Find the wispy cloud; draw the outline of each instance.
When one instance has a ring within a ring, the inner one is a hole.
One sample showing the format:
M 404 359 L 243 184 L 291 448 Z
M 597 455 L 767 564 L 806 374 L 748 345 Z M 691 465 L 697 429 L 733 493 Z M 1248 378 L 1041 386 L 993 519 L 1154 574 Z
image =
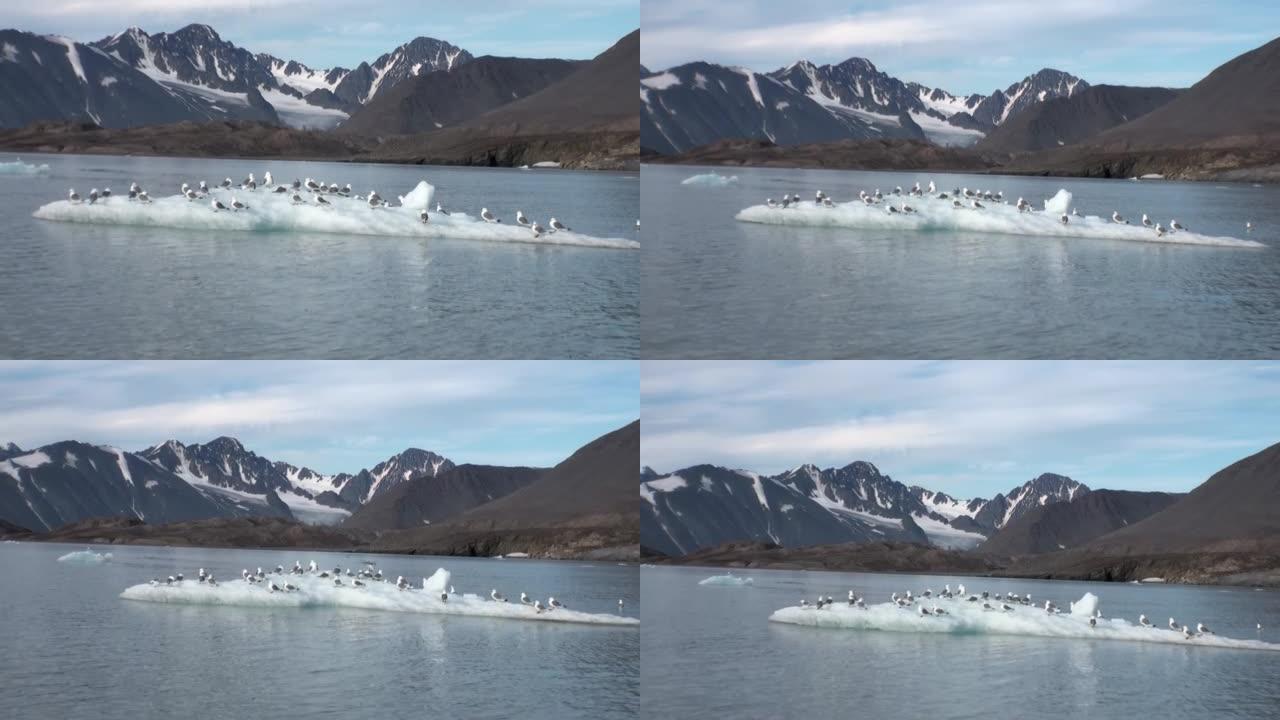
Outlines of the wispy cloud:
M 487 462 L 524 457 L 527 465 L 564 457 L 585 442 L 638 417 L 638 369 L 634 363 L 583 362 L 144 362 L 12 364 L 0 362 L 0 438 L 29 448 L 68 438 L 139 449 L 171 437 L 193 442 L 233 434 L 259 453 L 328 471 L 356 471 L 411 445 L 433 449 L 461 462 Z
M 898 77 L 965 93 L 1005 86 L 1044 66 L 1056 66 L 1090 79 L 1096 75 L 1112 80 L 1124 70 L 1129 84 L 1152 84 L 1153 78 L 1199 78 L 1225 60 L 1270 39 L 1280 17 L 1280 7 L 1257 2 L 1195 3 L 1172 4 L 1148 0 L 1060 0 L 1051 6 L 1020 0 L 977 0 L 957 3 L 950 0 L 917 0 L 913 2 L 857 5 L 823 0 L 808 3 L 800 14 L 792 6 L 759 0 L 731 4 L 669 0 L 645 0 L 643 11 L 642 61 L 653 70 L 698 59 L 771 71 L 801 57 L 818 62 L 838 62 L 851 56 L 867 57 Z M 1113 54 L 1111 59 L 1092 63 L 1083 53 L 1102 48 Z
M 665 471 L 705 461 L 773 473 L 806 462 L 838 466 L 860 458 L 875 462 L 901 480 L 967 495 L 995 493 L 1042 472 L 1080 472 L 1082 482 L 1125 487 L 1124 477 L 1151 478 L 1158 470 L 1169 473 L 1162 489 L 1183 490 L 1233 460 L 1280 440 L 1280 381 L 1271 366 L 1240 363 L 1006 362 L 857 362 L 814 363 L 714 362 L 644 362 L 641 382 L 644 462 Z

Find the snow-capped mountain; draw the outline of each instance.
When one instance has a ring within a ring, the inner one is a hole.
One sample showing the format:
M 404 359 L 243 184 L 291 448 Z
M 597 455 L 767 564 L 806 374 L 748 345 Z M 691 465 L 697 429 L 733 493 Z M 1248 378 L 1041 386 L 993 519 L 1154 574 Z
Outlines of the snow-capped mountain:
M 85 45 L 57 36 L 38 36 L 13 30 L 0 31 L 0 85 L 17 106 L 0 111 L 0 125 L 15 127 L 39 120 L 85 119 L 109 128 L 185 120 L 255 120 L 306 128 L 332 128 L 348 117 L 351 111 L 402 80 L 425 73 L 450 70 L 472 59 L 469 52 L 438 39 L 419 37 L 368 63 L 363 62 L 355 68 L 311 69 L 300 63 L 251 52 L 224 40 L 209 25 L 193 24 L 171 33 L 150 34 L 136 27 Z
M 660 73 L 641 73 L 642 146 L 661 152 L 679 152 L 727 138 L 767 139 L 779 144 L 896 137 L 926 140 L 941 145 L 970 146 L 1009 117 L 1045 99 L 1068 96 L 1089 86 L 1083 80 L 1057 70 L 1044 69 L 990 95 L 955 96 L 947 91 L 897 79 L 877 69 L 871 60 L 854 57 L 835 65 L 819 65 L 803 60 L 767 74 L 699 62 L 682 65 Z M 744 81 L 723 82 L 726 70 L 742 77 Z
M 973 548 L 998 529 L 1038 505 L 1070 500 L 1089 491 L 1087 487 L 1065 477 L 1047 474 L 992 499 L 961 500 L 919 487 L 905 485 L 880 472 L 873 464 L 859 461 L 840 468 L 821 469 L 810 463 L 772 477 L 707 465 L 697 466 L 641 483 L 641 535 L 644 546 L 669 554 L 680 555 L 728 542 L 746 540 L 770 542 L 790 546 L 876 540 L 901 540 L 952 548 Z
M 0 519 L 41 532 L 92 517 L 115 516 L 136 517 L 155 524 L 218 517 L 271 516 L 293 518 L 290 508 L 271 487 L 259 495 L 190 481 L 166 469 L 143 455 L 74 441 L 61 441 L 0 461 Z
M 454 467 L 452 462 L 433 452 L 410 448 L 378 464 L 371 470 L 365 469 L 353 475 L 346 473 L 329 476 L 282 462 L 273 462 L 247 450 L 235 438 L 221 437 L 208 443 L 187 445 L 171 440 L 143 451 L 141 455 L 196 486 L 209 486 L 252 495 L 277 494 L 299 519 L 310 522 L 336 523 L 377 495 L 413 477 L 434 477 Z

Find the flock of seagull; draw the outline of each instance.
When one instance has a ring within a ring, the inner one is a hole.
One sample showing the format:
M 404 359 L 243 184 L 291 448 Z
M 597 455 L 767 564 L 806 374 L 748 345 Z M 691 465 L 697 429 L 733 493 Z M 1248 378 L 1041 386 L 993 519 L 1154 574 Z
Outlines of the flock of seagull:
M 891 593 L 891 602 L 899 608 L 910 611 L 913 606 L 921 617 L 938 617 L 948 615 L 948 611 L 937 604 L 937 600 L 959 600 L 971 603 L 981 603 L 984 611 L 1011 613 L 1015 611 L 1014 605 L 1042 608 L 1045 613 L 1051 615 L 1061 614 L 1060 608 L 1050 600 L 1046 600 L 1043 605 L 1033 603 L 1031 594 L 1020 595 L 1012 592 L 1003 594 L 984 592 L 971 594 L 966 592 L 965 586 L 961 584 L 953 591 L 950 584 L 946 584 L 943 590 L 935 595 L 931 588 L 916 596 L 911 591 Z M 1169 629 L 1183 634 L 1184 638 L 1189 640 L 1197 636 L 1214 634 L 1204 623 L 1197 623 L 1194 631 L 1170 617 L 1168 621 Z M 835 602 L 831 595 L 819 595 L 816 602 L 811 604 L 803 597 L 800 602 L 800 608 L 820 610 L 831 607 Z M 867 607 L 863 598 L 850 589 L 846 605 L 865 610 Z M 1098 620 L 1103 619 L 1102 611 L 1097 610 L 1087 619 L 1090 628 L 1096 628 Z M 1140 614 L 1138 624 L 1143 627 L 1154 627 L 1145 614 Z M 1074 602 L 1069 604 L 1068 613 L 1074 608 Z M 1256 630 L 1261 631 L 1262 627 L 1258 622 Z
M 372 189 L 367 195 L 354 194 L 350 183 L 341 186 L 308 178 L 304 180 L 295 179 L 290 183 L 276 184 L 269 170 L 264 175 L 261 186 L 252 172 L 237 185 L 228 176 L 216 188 L 226 191 L 238 189 L 247 192 L 256 192 L 260 186 L 274 194 L 291 194 L 292 205 L 313 204 L 320 207 L 332 207 L 332 202 L 325 196 L 349 198 L 366 203 L 370 209 L 395 207 Z M 220 200 L 210 196 L 211 190 L 206 181 L 200 181 L 196 187 L 184 182 L 179 193 L 192 202 L 208 197 L 211 209 L 215 212 L 247 210 L 251 207 L 232 195 L 229 206 Z M 555 232 L 572 232 L 570 228 L 554 217 L 550 218 L 546 226 L 527 218 L 521 210 L 516 210 L 516 224 L 527 229 L 536 237 Z M 109 187 L 100 191 L 94 187 L 84 199 L 72 187 L 67 194 L 71 203 L 85 202 L 91 204 L 113 196 Z M 153 200 L 137 182 L 131 182 L 127 200 L 150 204 Z M 486 223 L 498 224 L 503 221 L 486 208 L 481 208 L 480 217 Z M 430 218 L 427 209 L 420 209 L 418 215 L 419 220 L 426 225 Z M 444 215 L 451 214 L 437 201 L 435 212 Z M 304 196 L 304 192 L 311 198 L 310 204 Z M 399 197 L 402 205 L 405 198 Z
M 312 560 L 305 568 L 298 560 L 289 571 L 279 564 L 272 572 L 266 572 L 259 566 L 253 572 L 242 568 L 241 579 L 252 585 L 262 585 L 269 593 L 287 593 L 301 591 L 300 587 L 288 581 L 284 577 L 298 575 L 325 579 L 332 578 L 335 587 L 350 587 L 354 589 L 365 587 L 368 583 L 391 582 L 381 571 L 362 568 L 357 571 L 336 567 L 331 571 L 320 569 L 316 562 Z M 520 592 L 520 604 L 532 607 L 538 614 L 568 607 L 554 597 L 549 597 L 545 604 L 540 600 L 531 599 L 525 592 Z M 179 586 L 186 581 L 182 573 L 177 573 L 164 579 L 154 578 L 149 582 L 151 586 Z M 406 577 L 398 576 L 393 584 L 401 591 L 425 590 L 426 579 L 422 587 L 415 587 Z M 218 586 L 217 581 L 212 573 L 200 567 L 196 582 L 209 586 Z M 505 603 L 509 600 L 496 589 L 492 589 L 489 595 L 491 601 Z M 448 589 L 439 594 L 439 602 L 446 603 L 451 595 L 457 595 L 451 584 Z M 620 611 L 625 604 L 620 598 L 618 604 Z
M 922 188 L 919 182 L 905 192 L 901 186 L 895 187 L 887 198 L 878 187 L 872 194 L 860 189 L 858 200 L 867 206 L 883 206 L 888 214 L 911 214 L 916 212 L 915 208 L 896 198 L 909 197 L 923 198 L 927 195 L 941 201 L 952 200 L 952 208 L 979 210 L 986 208 L 982 201 L 994 204 L 1008 204 L 1002 193 L 957 187 L 950 192 L 939 192 L 934 182 L 929 181 L 927 188 Z M 1153 222 L 1147 214 L 1142 214 L 1142 225 L 1153 230 L 1160 236 L 1187 229 L 1173 218 L 1168 227 L 1158 222 Z M 777 202 L 771 198 L 766 198 L 766 207 L 784 209 L 801 206 L 803 202 L 799 194 L 783 194 L 782 202 Z M 813 205 L 820 207 L 834 208 L 837 203 L 821 190 L 816 190 Z M 1037 212 L 1030 202 L 1019 196 L 1015 204 L 1019 212 Z M 1071 217 L 1079 217 L 1078 211 L 1073 208 L 1070 214 L 1061 214 L 1058 221 L 1065 225 L 1070 222 Z M 1115 224 L 1131 225 L 1117 211 L 1113 211 L 1111 218 Z M 1246 222 L 1246 233 L 1253 230 L 1253 222 Z

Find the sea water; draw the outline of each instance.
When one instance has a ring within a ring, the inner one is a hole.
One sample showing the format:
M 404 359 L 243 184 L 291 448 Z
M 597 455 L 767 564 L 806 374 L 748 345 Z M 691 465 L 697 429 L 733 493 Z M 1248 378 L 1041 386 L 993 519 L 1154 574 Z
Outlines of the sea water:
M 48 174 L 0 177 L 0 239 L 6 254 L 0 270 L 0 340 L 9 357 L 168 357 L 415 358 L 542 357 L 627 358 L 638 353 L 638 184 L 636 174 L 247 160 L 29 155 L 22 161 L 49 165 Z M 368 208 L 365 202 L 329 196 L 330 208 L 319 208 L 308 192 L 296 207 L 288 194 L 216 190 L 213 195 L 228 206 L 233 195 L 250 209 L 240 212 L 213 212 L 207 198 L 190 203 L 177 195 L 182 182 L 215 186 L 228 176 L 237 184 L 252 171 L 260 181 L 269 169 L 277 182 L 310 177 L 343 185 L 350 182 L 356 195 L 375 190 L 395 206 L 424 180 L 434 188 L 428 224 L 420 223 L 416 208 Z M 513 226 L 516 209 L 545 226 L 553 215 L 573 230 L 535 238 L 528 229 Z M 70 204 L 66 192 L 73 187 L 82 198 L 109 186 L 114 194 L 107 202 Z M 152 204 L 130 203 L 125 196 L 134 180 L 149 192 Z M 480 208 L 489 208 L 503 223 L 480 222 Z M 434 213 L 434 200 L 451 214 Z
M 642 567 L 642 706 L 651 717 L 840 717 L 855 709 L 859 717 L 987 718 L 1111 718 L 1143 716 L 1179 719 L 1218 717 L 1271 719 L 1280 703 L 1280 686 L 1275 681 L 1280 655 L 1280 591 L 1237 588 L 1068 582 L 945 576 L 753 570 L 751 592 L 716 592 L 698 585 L 707 568 Z M 889 606 L 891 594 L 955 588 L 963 582 L 967 591 L 1030 594 L 1040 608 L 1017 605 L 1012 613 L 985 612 L 960 601 L 928 601 L 955 612 L 937 619 Z M 1189 643 L 1165 629 L 1169 616 L 1192 627 L 1203 621 L 1217 635 Z M 1090 630 L 1085 612 L 1073 616 L 1070 604 L 1088 593 L 1098 596 L 1099 629 Z M 834 597 L 832 609 L 800 609 L 801 598 L 813 604 L 819 595 Z M 868 610 L 847 607 L 848 590 L 863 597 Z M 1062 614 L 1049 616 L 1042 608 L 1044 600 L 1053 600 Z M 1140 613 L 1145 613 L 1156 628 L 1135 628 Z M 1234 642 L 1247 643 L 1247 648 L 1221 647 Z
M 375 555 L 321 552 L 112 546 L 113 562 L 90 567 L 57 562 L 58 557 L 84 546 L 31 543 L 0 544 L 4 610 L 0 615 L 0 704 L 30 718 L 161 718 L 332 717 L 631 718 L 639 713 L 639 629 L 636 625 L 594 624 L 413 611 L 410 605 L 429 602 L 421 582 L 443 567 L 459 597 L 458 607 L 497 605 L 486 599 L 493 588 L 517 602 L 521 591 L 545 601 L 552 594 L 578 614 L 636 619 L 640 604 L 637 568 L 615 564 Z M 329 569 L 375 567 L 393 580 L 398 574 L 411 578 L 419 589 L 411 592 L 379 587 L 367 594 L 379 602 L 325 602 L 318 578 L 309 592 L 275 596 L 288 601 L 217 603 L 125 599 L 129 587 L 164 592 L 148 582 L 182 571 L 185 585 L 205 598 L 242 596 L 241 569 L 292 567 L 295 559 Z M 218 577 L 218 588 L 199 584 L 195 576 L 200 567 Z M 509 605 L 498 612 L 520 613 Z
M 687 166 L 645 166 L 641 173 L 646 239 L 642 257 L 642 356 L 653 358 L 1239 358 L 1275 356 L 1280 344 L 1280 187 L 1239 184 L 964 175 L 932 172 L 874 172 L 733 168 L 739 182 L 721 187 L 690 188 L 680 182 L 696 170 Z M 927 186 L 931 178 L 941 193 L 964 187 L 1001 192 L 1011 205 L 1021 195 L 1037 212 L 1020 214 L 1011 206 L 954 209 L 948 201 L 896 198 L 918 210 L 909 217 L 855 204 L 823 209 L 812 202 L 818 189 L 842 204 L 878 189 L 889 198 L 894 187 Z M 1140 225 L 1143 212 L 1168 228 L 1174 218 L 1188 230 L 1160 235 Z M 1070 196 L 1068 224 L 1044 205 L 1064 189 Z M 801 195 L 801 209 L 768 209 L 765 198 L 780 201 L 784 193 Z M 1130 221 L 1128 227 L 1109 222 L 1114 210 Z

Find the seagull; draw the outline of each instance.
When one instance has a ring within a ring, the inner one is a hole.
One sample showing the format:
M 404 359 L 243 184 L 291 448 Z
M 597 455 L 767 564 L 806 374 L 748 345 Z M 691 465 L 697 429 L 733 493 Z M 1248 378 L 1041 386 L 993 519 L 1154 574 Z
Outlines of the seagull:
M 429 219 L 428 211 L 424 209 L 420 211 L 419 216 L 420 221 L 424 224 L 427 224 Z
M 80 202 L 81 198 L 75 191 L 74 189 L 70 189 L 68 195 L 69 201 L 73 203 Z
M 960 201 L 958 200 L 953 200 L 953 207 L 957 209 L 961 208 L 962 206 Z
M 318 205 L 323 206 L 329 206 L 332 204 L 322 196 L 317 193 L 314 197 Z
M 546 609 L 542 604 L 541 601 L 535 601 L 534 604 L 535 611 L 540 614 Z
M 934 182 L 930 180 L 928 187 L 928 191 L 931 195 L 932 194 L 936 192 L 936 187 Z
M 541 225 L 536 222 L 534 222 L 530 228 L 531 231 L 534 237 L 539 237 L 546 231 Z
M 269 591 L 274 593 L 275 592 L 280 592 L 282 589 L 273 582 L 269 584 Z
M 230 177 L 226 177 L 220 186 L 225 189 L 230 189 L 233 183 Z
M 623 599 L 619 599 L 617 605 L 618 603 L 618 608 L 621 610 L 624 606 L 624 601 Z
M 238 211 L 244 209 L 248 209 L 248 206 L 242 203 L 237 199 L 233 196 L 231 200 L 233 210 Z
M 293 204 L 304 204 L 305 202 L 298 193 L 294 192 L 292 196 L 291 200 Z
M 1176 219 L 1172 219 L 1170 223 L 1170 227 L 1175 231 L 1180 231 L 1185 229 Z
M 520 600 L 522 604 L 527 605 L 532 605 L 535 603 L 527 595 L 526 593 L 522 592 Z
M 777 205 L 772 198 L 766 198 L 766 206 L 770 208 L 775 208 Z M 517 219 L 519 219 L 519 215 L 518 217 Z
M 353 584 L 357 587 L 363 587 L 364 583 L 358 579 L 354 579 Z
M 1066 214 L 1062 214 L 1060 218 L 1060 222 L 1065 225 L 1069 223 L 1069 216 Z
M 572 230 L 566 226 L 555 218 L 553 216 L 549 222 L 550 228 L 551 226 L 553 232 L 559 231 L 563 231 L 568 232 Z
M 802 598 L 800 602 L 800 607 L 803 608 L 807 608 L 809 604 L 808 603 L 807 599 L 803 598 Z
M 901 208 L 902 213 L 907 214 L 913 213 L 915 212 L 914 208 L 904 203 Z
M 1181 629 L 1184 637 L 1184 639 L 1191 639 L 1193 636 L 1193 634 L 1188 627 L 1184 625 Z
M 896 214 L 900 212 L 898 208 L 892 205 L 886 205 L 886 212 L 890 214 Z
M 1145 212 L 1142 216 L 1142 223 L 1145 227 L 1152 228 L 1153 224 Z
M 1097 621 L 1095 617 L 1090 617 L 1088 621 L 1089 624 L 1091 628 L 1096 628 Z
M 271 172 L 268 171 L 264 173 L 264 186 L 270 186 L 274 184 Z
M 95 188 L 90 191 L 88 198 L 89 204 L 95 204 L 99 196 L 98 192 L 99 191 Z
M 921 605 L 918 609 L 921 616 L 927 616 L 933 614 L 928 609 Z
M 1158 236 L 1164 236 L 1166 233 L 1166 229 L 1159 222 L 1154 226 Z
M 1005 603 L 1002 603 L 1001 606 L 1002 611 L 1009 612 L 1011 612 L 1015 609 L 1009 605 Z
M 507 598 L 499 593 L 495 588 L 491 592 L 491 599 L 496 602 L 507 602 Z
M 1246 222 L 1246 232 L 1251 232 L 1253 228 L 1253 224 L 1251 221 L 1247 221 L 1249 222 Z
M 253 173 L 251 172 L 246 180 L 241 185 L 242 189 L 256 190 L 257 184 Z
M 1214 634 L 1209 628 L 1202 623 L 1197 623 L 1196 634 Z
M 1145 614 L 1141 614 L 1139 620 L 1139 624 L 1143 627 L 1152 627 L 1152 623 L 1148 620 Z
M 444 209 L 441 203 L 437 202 L 436 211 L 438 214 L 449 215 L 450 213 Z
M 440 598 L 442 603 L 443 602 L 447 602 L 448 600 L 448 593 L 446 592 L 442 592 Z
M 975 199 L 973 200 L 972 201 L 972 206 L 976 209 L 981 209 L 985 207 L 976 199 Z
M 1112 219 L 1114 223 L 1121 224 L 1128 224 L 1126 220 L 1121 216 L 1119 215 L 1118 211 L 1113 211 Z
M 488 223 L 494 223 L 501 222 L 486 208 L 482 208 L 480 215 L 483 220 Z
M 288 192 L 290 189 L 283 185 L 278 185 L 273 192 L 277 194 L 282 194 Z
M 193 201 L 197 199 L 198 195 L 184 183 L 182 189 L 182 193 L 189 201 Z
M 824 197 L 822 200 L 823 206 L 829 208 L 834 207 L 833 201 L 828 197 Z
M 334 581 L 335 586 L 341 586 L 343 585 L 342 581 L 340 577 L 336 577 L 335 576 Z
M 1179 627 L 1174 618 L 1170 617 L 1168 622 L 1169 628 L 1176 631 Z
M 549 597 L 548 604 L 550 608 L 559 609 L 564 607 L 564 605 L 553 597 Z
M 524 227 L 528 227 L 531 225 L 530 221 L 526 218 L 521 210 L 517 210 L 516 217 L 516 222 L 520 225 Z
M 226 210 L 228 208 L 216 199 L 211 199 L 211 206 L 214 211 Z

